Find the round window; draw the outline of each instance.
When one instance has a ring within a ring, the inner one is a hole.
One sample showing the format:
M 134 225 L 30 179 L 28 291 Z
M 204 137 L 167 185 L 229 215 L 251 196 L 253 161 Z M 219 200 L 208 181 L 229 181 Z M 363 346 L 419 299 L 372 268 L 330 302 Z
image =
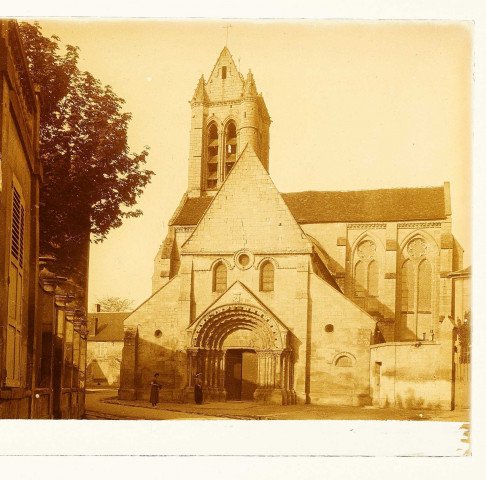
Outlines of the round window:
M 238 259 L 241 266 L 245 267 L 249 264 L 250 260 L 249 256 L 246 254 L 241 254 Z
M 237 252 L 234 257 L 236 266 L 241 270 L 245 270 L 251 267 L 254 261 L 254 258 L 252 253 L 247 250 L 243 250 L 238 252 Z
M 161 330 L 157 330 L 154 332 L 154 336 L 157 338 L 159 338 L 163 335 L 162 334 Z
M 334 330 L 334 326 L 331 324 L 327 324 L 325 327 L 325 331 L 329 333 L 333 332 Z

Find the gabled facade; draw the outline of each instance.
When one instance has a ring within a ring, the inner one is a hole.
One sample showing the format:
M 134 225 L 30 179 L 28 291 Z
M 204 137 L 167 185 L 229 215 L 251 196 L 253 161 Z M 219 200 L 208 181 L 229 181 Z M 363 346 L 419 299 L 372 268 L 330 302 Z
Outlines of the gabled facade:
M 167 400 L 190 400 L 196 371 L 202 372 L 207 399 L 243 399 L 282 403 L 298 402 L 354 405 L 407 406 L 407 399 L 426 399 L 423 404 L 450 409 L 452 376 L 451 355 L 453 326 L 449 320 L 452 298 L 450 272 L 462 268 L 462 250 L 451 234 L 450 186 L 349 192 L 305 192 L 280 194 L 269 176 L 269 118 L 262 96 L 258 94 L 251 71 L 244 80 L 225 47 L 206 83 L 201 77 L 190 105 L 192 110 L 188 188 L 170 222 L 169 231 L 156 256 L 153 280 L 153 295 L 126 319 L 120 394 L 121 398 L 146 398 L 152 373 L 159 371 Z

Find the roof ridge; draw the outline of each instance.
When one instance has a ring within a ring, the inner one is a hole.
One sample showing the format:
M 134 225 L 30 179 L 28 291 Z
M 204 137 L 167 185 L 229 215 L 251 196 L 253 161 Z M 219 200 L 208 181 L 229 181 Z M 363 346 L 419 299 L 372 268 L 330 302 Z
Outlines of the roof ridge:
M 433 186 L 431 185 L 429 186 L 407 187 L 395 187 L 368 189 L 341 190 L 309 190 L 289 192 L 281 192 L 282 195 L 292 194 L 315 193 L 340 193 L 363 192 L 378 191 L 401 190 L 412 190 L 423 189 L 444 188 L 444 185 L 437 185 Z

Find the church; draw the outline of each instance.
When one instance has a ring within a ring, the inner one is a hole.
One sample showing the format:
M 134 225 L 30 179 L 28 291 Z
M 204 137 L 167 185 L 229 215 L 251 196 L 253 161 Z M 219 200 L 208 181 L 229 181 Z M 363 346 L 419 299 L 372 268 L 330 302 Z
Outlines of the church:
M 241 400 L 280 404 L 369 405 L 399 408 L 454 408 L 454 371 L 457 330 L 453 313 L 453 272 L 461 270 L 463 250 L 452 234 L 450 190 L 448 181 L 437 187 L 344 191 L 310 191 L 280 194 L 269 175 L 269 142 L 270 116 L 250 70 L 245 78 L 237 69 L 228 49 L 224 47 L 208 79 L 200 78 L 191 101 L 191 115 L 188 187 L 170 221 L 168 232 L 155 257 L 152 295 L 125 319 L 119 395 L 120 399 L 147 399 L 153 373 L 158 372 L 162 385 L 161 400 L 193 402 L 195 372 L 201 372 L 205 401 Z

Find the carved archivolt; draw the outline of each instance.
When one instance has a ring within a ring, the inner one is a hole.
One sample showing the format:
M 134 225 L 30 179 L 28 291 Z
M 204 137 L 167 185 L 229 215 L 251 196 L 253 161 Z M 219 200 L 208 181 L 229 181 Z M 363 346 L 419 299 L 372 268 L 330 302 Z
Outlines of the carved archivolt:
M 207 313 L 191 328 L 192 334 L 190 337 L 191 348 L 214 349 L 218 350 L 221 349 L 226 338 L 232 333 L 241 329 L 253 331 L 260 337 L 261 343 L 265 349 L 271 350 L 275 349 L 282 350 L 286 348 L 287 333 L 285 328 L 270 314 L 254 306 L 242 304 L 236 305 L 227 305 L 219 307 Z

